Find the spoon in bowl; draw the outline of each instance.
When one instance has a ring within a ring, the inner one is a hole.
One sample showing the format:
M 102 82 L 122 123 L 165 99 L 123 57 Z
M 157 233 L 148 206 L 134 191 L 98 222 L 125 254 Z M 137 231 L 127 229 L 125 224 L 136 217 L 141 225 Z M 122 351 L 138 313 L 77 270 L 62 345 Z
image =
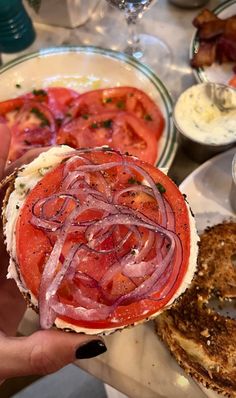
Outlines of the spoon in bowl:
M 236 95 L 235 97 L 236 90 L 233 88 L 223 84 L 215 83 L 206 83 L 205 85 L 206 93 L 207 95 L 210 99 L 216 106 L 221 112 L 225 112 L 230 111 L 236 109 Z

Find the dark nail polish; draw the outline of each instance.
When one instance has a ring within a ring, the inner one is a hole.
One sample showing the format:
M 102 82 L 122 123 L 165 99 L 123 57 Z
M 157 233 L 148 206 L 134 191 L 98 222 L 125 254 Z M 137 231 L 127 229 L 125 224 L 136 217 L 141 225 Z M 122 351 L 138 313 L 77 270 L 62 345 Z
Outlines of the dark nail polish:
M 100 340 L 92 340 L 80 346 L 76 351 L 75 355 L 77 359 L 82 359 L 95 357 L 107 351 L 107 349 L 104 343 Z

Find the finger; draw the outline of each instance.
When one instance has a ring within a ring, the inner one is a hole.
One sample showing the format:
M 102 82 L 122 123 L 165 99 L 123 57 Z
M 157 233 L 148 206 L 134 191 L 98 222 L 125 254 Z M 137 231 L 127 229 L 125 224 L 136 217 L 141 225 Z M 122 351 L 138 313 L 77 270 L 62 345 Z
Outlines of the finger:
M 6 125 L 1 123 L 0 124 L 0 180 L 2 179 L 6 162 L 8 155 L 10 144 L 11 138 L 10 131 Z
M 26 309 L 26 305 L 25 301 L 16 284 L 14 280 L 6 279 L 6 275 L 0 279 L 0 286 L 1 291 L 0 298 L 0 329 L 4 332 L 9 336 L 15 336 L 20 322 L 24 314 Z M 1 254 L 1 267 L 2 265 L 2 252 Z
M 1 354 L 0 373 L 0 379 L 5 379 L 11 377 L 29 375 L 35 374 L 40 375 L 50 374 L 71 363 L 77 359 L 81 359 L 93 357 L 106 352 L 106 347 L 102 339 L 84 335 L 53 330 L 41 331 L 35 333 L 28 337 L 20 337 L 14 338 L 3 336 L 0 337 L 0 350 Z
M 28 151 L 18 159 L 7 166 L 7 167 L 4 174 L 6 175 L 10 174 L 16 169 L 22 166 L 23 165 L 27 164 L 34 160 L 40 153 L 47 151 L 50 147 L 43 147 L 32 149 Z

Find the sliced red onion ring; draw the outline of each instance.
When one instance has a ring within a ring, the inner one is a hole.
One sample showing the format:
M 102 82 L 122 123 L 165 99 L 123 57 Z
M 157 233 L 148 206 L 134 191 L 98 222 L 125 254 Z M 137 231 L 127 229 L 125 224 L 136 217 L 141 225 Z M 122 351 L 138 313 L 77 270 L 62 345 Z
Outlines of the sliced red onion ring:
M 85 163 L 90 165 L 94 165 L 89 159 L 76 155 L 77 156 L 71 158 L 66 162 L 66 166 L 64 170 L 64 177 L 63 184 L 66 184 L 65 188 L 70 188 L 76 181 L 76 180 L 82 176 L 84 176 L 84 173 L 79 173 L 77 168 L 76 172 L 70 171 L 69 168 L 74 163 L 79 159 L 81 160 L 82 159 Z M 104 177 L 101 173 L 98 173 L 99 182 L 104 186 L 104 190 L 106 195 L 109 200 L 110 202 L 111 200 L 111 193 L 110 188 L 106 181 Z M 78 168 L 80 167 L 79 165 Z
M 93 308 L 89 309 L 82 307 L 75 307 L 72 305 L 66 304 L 59 302 L 55 302 L 52 306 L 52 310 L 57 314 L 62 316 L 66 316 L 72 319 L 77 320 L 82 320 L 91 321 L 91 319 L 96 320 L 103 320 L 107 319 L 110 314 L 115 310 L 112 306 L 107 306 L 100 304 L 100 308 Z
M 140 277 L 144 277 L 152 274 L 157 266 L 157 264 L 153 261 L 148 262 L 142 261 L 138 263 L 128 263 L 123 267 L 122 274 L 130 278 Z
M 48 295 L 48 291 L 53 280 L 63 247 L 67 237 L 67 234 L 70 228 L 70 225 L 74 218 L 76 218 L 80 210 L 76 207 L 70 214 L 67 219 L 62 228 L 56 242 L 48 259 L 45 265 L 41 278 L 39 296 L 40 320 L 41 327 L 46 329 L 51 327 L 54 322 L 56 317 L 56 313 L 52 309 L 48 303 L 50 299 L 50 295 Z
M 83 272 L 78 271 L 80 272 L 75 272 L 76 279 L 78 279 L 85 285 L 92 288 L 98 288 L 98 283 L 95 279 Z M 74 274 L 73 275 L 74 277 Z
M 171 236 L 171 245 L 169 251 L 164 259 L 162 263 L 157 265 L 156 269 L 149 278 L 131 292 L 125 295 L 120 299 L 119 304 L 124 303 L 130 302 L 130 300 L 139 300 L 146 297 L 150 292 L 155 285 L 155 289 L 162 289 L 168 278 L 168 276 L 166 276 L 166 272 L 173 258 L 174 254 L 177 250 L 177 246 L 179 241 L 177 234 L 176 237 Z M 177 264 L 176 269 L 178 274 L 180 269 L 182 258 Z M 165 293 L 160 296 L 163 298 L 165 297 Z M 167 290 L 170 291 L 169 285 Z M 164 277 L 161 279 L 162 275 Z
M 154 223 L 148 224 L 148 223 L 141 220 L 137 217 L 135 215 L 125 214 L 111 214 L 113 215 L 105 216 L 102 220 L 96 221 L 95 220 L 94 224 L 87 228 L 85 235 L 88 241 L 92 239 L 95 234 L 105 227 L 110 226 L 115 224 L 122 225 L 133 225 L 146 228 L 162 235 L 168 237 L 172 236 L 174 234 L 173 232 L 168 230 L 162 226 L 153 222 Z

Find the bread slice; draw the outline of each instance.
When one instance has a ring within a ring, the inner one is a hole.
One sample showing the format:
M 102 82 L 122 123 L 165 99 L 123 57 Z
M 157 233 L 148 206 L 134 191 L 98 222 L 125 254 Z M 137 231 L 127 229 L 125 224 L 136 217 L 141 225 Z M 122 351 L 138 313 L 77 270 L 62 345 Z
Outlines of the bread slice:
M 236 320 L 223 316 L 209 306 L 208 301 L 213 297 L 218 297 L 221 301 L 236 298 L 236 268 L 233 263 L 233 259 L 236 253 L 236 223 L 230 222 L 217 225 L 205 231 L 201 237 L 198 261 L 198 271 L 190 287 L 173 307 L 156 318 L 156 329 L 158 334 L 167 345 L 173 355 L 181 366 L 194 378 L 205 386 L 211 388 L 228 397 L 236 397 Z

